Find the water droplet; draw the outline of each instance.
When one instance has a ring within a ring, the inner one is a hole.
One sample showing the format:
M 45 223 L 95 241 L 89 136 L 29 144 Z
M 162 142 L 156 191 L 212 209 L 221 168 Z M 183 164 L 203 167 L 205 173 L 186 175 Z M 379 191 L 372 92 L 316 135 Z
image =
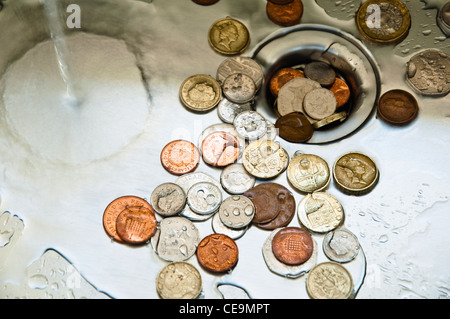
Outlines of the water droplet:
M 48 279 L 43 275 L 37 274 L 38 275 L 33 275 L 33 276 L 29 278 L 28 284 L 31 289 L 44 289 L 47 287 L 48 283 Z
M 388 242 L 389 239 L 387 235 L 383 234 L 385 235 L 381 235 L 379 238 L 379 242 L 381 243 L 385 243 Z
M 179 249 L 183 256 L 187 256 L 188 254 L 188 250 L 186 245 L 181 245 L 179 248 Z

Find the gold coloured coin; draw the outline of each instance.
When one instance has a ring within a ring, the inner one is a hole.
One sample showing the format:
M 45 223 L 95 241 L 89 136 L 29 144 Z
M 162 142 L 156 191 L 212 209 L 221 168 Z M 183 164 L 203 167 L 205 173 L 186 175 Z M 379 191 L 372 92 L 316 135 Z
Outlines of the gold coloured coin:
M 329 167 L 326 161 L 317 155 L 309 154 L 298 154 L 291 160 L 287 169 L 287 177 L 292 186 L 301 191 L 307 193 L 323 190 L 329 183 L 331 178 L 331 175 Z
M 312 299 L 348 299 L 352 297 L 354 289 L 352 276 L 346 268 L 338 263 L 332 262 L 324 262 L 317 265 L 309 272 L 306 283 L 307 292 Z
M 246 50 L 250 42 L 250 36 L 247 27 L 241 22 L 235 19 L 228 17 L 216 21 L 210 28 L 208 35 L 208 40 L 211 47 L 217 52 L 224 55 L 236 55 L 241 53 Z
M 364 38 L 371 41 L 384 44 L 397 43 L 403 40 L 408 34 L 411 24 L 411 18 L 410 13 L 405 4 L 397 0 L 368 0 L 361 5 L 356 15 L 356 24 L 359 31 Z
M 342 112 L 336 113 L 323 119 L 319 121 L 313 122 L 312 125 L 315 129 L 318 129 L 324 127 L 333 123 L 341 122 L 345 120 L 347 117 L 347 112 L 343 111 Z
M 186 262 L 172 262 L 163 268 L 159 273 L 156 280 L 156 287 L 158 295 L 163 299 L 194 299 L 198 297 L 202 289 L 202 279 L 199 271 L 192 265 Z
M 266 179 L 275 177 L 282 173 L 287 167 L 289 163 L 289 157 L 287 152 L 277 143 L 273 141 L 263 139 L 265 140 L 257 140 L 249 144 L 244 151 L 243 164 L 248 173 L 257 178 Z
M 205 112 L 210 110 L 217 106 L 221 99 L 222 95 L 222 90 L 220 84 L 215 79 L 208 75 L 198 74 L 189 77 L 183 82 L 180 88 L 179 96 L 182 103 L 190 110 L 198 112 Z

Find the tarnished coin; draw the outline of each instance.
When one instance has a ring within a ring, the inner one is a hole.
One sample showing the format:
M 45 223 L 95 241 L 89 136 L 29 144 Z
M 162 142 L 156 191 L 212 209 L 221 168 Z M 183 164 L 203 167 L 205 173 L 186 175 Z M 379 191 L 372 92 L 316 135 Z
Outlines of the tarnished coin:
M 287 177 L 292 186 L 302 192 L 309 193 L 316 191 L 320 191 L 327 187 L 330 181 L 331 177 L 330 169 L 326 161 L 322 158 L 313 154 L 298 154 L 292 158 L 287 169 Z
M 180 186 L 175 183 L 163 183 L 156 187 L 153 191 L 151 195 L 151 204 L 154 210 L 160 215 L 165 217 L 179 214 L 184 208 L 186 204 L 186 194 Z
M 200 272 L 192 265 L 186 262 L 174 262 L 165 266 L 159 273 L 156 279 L 156 290 L 161 299 L 196 299 L 200 294 L 202 290 L 202 278 Z
M 408 9 L 405 4 L 397 0 L 368 0 L 361 5 L 356 15 L 356 24 L 359 31 L 364 38 L 370 41 L 389 44 L 401 42 L 408 34 L 411 24 L 411 17 Z
M 346 268 L 339 264 L 334 262 L 326 262 L 316 265 L 308 274 L 306 284 L 307 292 L 312 299 L 348 299 L 352 297 L 354 290 L 352 277 Z
M 214 273 L 223 273 L 233 268 L 237 264 L 239 255 L 238 247 L 234 240 L 226 235 L 222 234 L 211 234 L 202 239 L 197 249 L 197 258 L 200 265 L 207 270 Z
M 189 77 L 181 84 L 179 94 L 180 99 L 184 106 L 193 111 L 200 112 L 205 112 L 210 110 L 217 106 L 222 96 L 222 89 L 219 83 L 215 79 L 208 75 L 198 74 Z
M 245 149 L 243 157 L 243 164 L 248 173 L 249 173 L 257 178 L 266 179 L 274 178 L 283 172 L 287 167 L 289 163 L 289 157 L 285 149 L 275 142 L 270 140 L 258 140 L 250 143 Z
M 248 228 L 248 226 L 243 228 L 235 229 L 231 228 L 227 226 L 222 222 L 218 213 L 217 213 L 213 215 L 211 223 L 212 223 L 212 227 L 213 231 L 217 234 L 224 234 L 233 239 L 236 240 L 242 237 L 246 232 Z
M 379 171 L 374 161 L 366 155 L 359 153 L 353 152 L 344 155 L 339 158 L 334 165 L 333 172 L 334 181 L 339 189 L 345 193 L 353 195 L 361 195 L 365 194 L 373 189 L 377 182 L 379 177 Z
M 329 90 L 324 88 L 319 88 L 311 91 L 306 94 L 304 99 L 303 106 L 304 111 L 312 118 L 316 120 L 321 120 L 330 116 L 335 113 L 336 109 L 337 102 L 335 97 L 333 93 Z
M 208 164 L 213 166 L 222 167 L 229 165 L 235 162 L 238 158 L 240 154 L 240 145 L 238 139 L 234 136 L 228 133 L 224 132 L 213 132 L 204 138 L 202 145 L 202 152 L 203 160 Z
M 336 108 L 340 108 L 348 102 L 351 95 L 351 92 L 349 87 L 347 83 L 343 80 L 337 77 L 332 85 L 329 89 L 334 95 L 337 102 Z
M 225 199 L 220 206 L 218 213 L 221 220 L 226 226 L 235 229 L 240 229 L 250 224 L 255 214 L 255 208 L 251 200 L 245 196 L 241 195 L 234 195 Z
M 293 112 L 280 117 L 276 120 L 275 126 L 278 130 L 279 136 L 287 141 L 294 143 L 303 143 L 308 141 L 313 135 L 314 131 L 313 127 L 311 123 L 304 114 L 297 112 Z
M 250 41 L 250 35 L 246 26 L 241 22 L 228 16 L 213 23 L 209 30 L 208 39 L 210 46 L 217 52 L 224 55 L 236 55 L 245 51 L 249 45 Z
M 286 68 L 283 68 L 279 70 L 271 77 L 270 82 L 270 86 L 269 84 L 270 91 L 275 97 L 278 96 L 279 91 L 284 84 L 285 84 L 294 78 L 299 77 L 305 78 L 303 77 L 305 77 L 302 71 L 294 68 L 288 68 L 290 67 Z
M 188 173 L 194 171 L 198 167 L 200 159 L 200 154 L 198 150 L 194 144 L 188 141 L 182 140 L 176 140 L 169 143 L 165 146 L 161 152 L 160 156 L 161 164 L 166 170 L 172 174 L 176 175 L 180 175 Z
M 250 76 L 240 73 L 236 73 L 229 76 L 223 81 L 222 86 L 222 91 L 225 97 L 232 102 L 239 104 L 247 103 L 253 100 L 255 96 L 257 91 L 256 86 L 253 80 Z
M 314 247 L 313 239 L 309 233 L 303 229 L 298 227 L 284 227 L 272 238 L 272 250 L 274 255 L 279 261 L 288 265 L 298 265 L 307 261 L 312 255 Z
M 262 183 L 246 191 L 243 195 L 250 199 L 253 203 L 255 207 L 255 215 L 253 219 L 253 223 L 267 223 L 271 221 L 276 218 L 279 213 L 280 209 L 279 207 L 280 205 L 274 189 L 277 185 L 273 185 L 276 183 Z
M 324 62 L 316 61 L 307 64 L 304 69 L 304 73 L 306 77 L 312 80 L 317 82 L 323 86 L 330 86 L 334 83 L 336 79 L 336 75 L 335 71 L 331 66 Z
M 264 77 L 264 73 L 262 68 L 260 64 L 253 59 L 248 57 L 238 56 L 225 59 L 218 67 L 216 75 L 216 79 L 220 84 L 224 83 L 224 80 L 233 74 L 244 74 L 248 76 L 252 79 L 255 84 L 257 91 L 261 88 Z
M 118 234 L 117 235 L 116 224 L 118 215 L 124 210 L 130 207 L 142 207 L 151 210 L 153 210 L 151 206 L 147 201 L 142 198 L 135 196 L 131 195 L 127 195 L 115 199 L 109 203 L 104 212 L 103 217 L 103 225 L 106 232 L 111 238 L 117 241 L 122 242 L 122 240 Z
M 298 218 L 300 223 L 312 232 L 319 233 L 325 233 L 335 229 L 344 221 L 344 211 L 339 201 L 333 196 L 323 192 L 316 192 L 307 195 L 299 202 L 298 213 Z
M 294 25 L 299 23 L 303 14 L 303 5 L 301 0 L 294 0 L 287 3 L 282 4 L 278 4 L 271 1 L 267 1 L 266 6 L 266 13 L 269 19 L 276 24 L 285 27 Z
M 236 163 L 228 166 L 223 169 L 220 177 L 220 181 L 222 186 L 225 191 L 231 194 L 242 194 L 246 191 L 254 186 L 256 181 L 255 177 L 248 173 L 242 164 Z
M 437 18 L 437 23 L 438 25 L 441 29 L 444 34 L 448 37 L 450 36 L 450 1 L 446 3 L 440 8 Z
M 189 220 L 183 217 L 174 216 L 176 217 L 168 217 L 161 220 L 159 225 L 159 229 L 156 234 L 152 237 L 151 242 L 153 248 L 159 257 L 167 261 L 181 261 L 186 260 L 195 254 L 198 245 L 200 241 L 200 233 L 196 226 Z
M 315 129 L 318 129 L 326 127 L 329 125 L 333 124 L 337 124 L 344 121 L 347 117 L 347 112 L 343 111 L 342 112 L 336 113 L 319 121 L 313 122 L 312 125 Z
M 264 136 L 267 132 L 267 122 L 265 118 L 259 113 L 255 111 L 244 111 L 236 116 L 233 123 L 239 136 L 247 140 L 256 140 Z
M 335 229 L 337 230 L 327 233 L 323 241 L 323 250 L 325 254 L 330 260 L 341 263 L 345 263 L 350 261 L 354 259 L 358 254 L 360 250 L 360 246 L 359 242 L 357 238 L 354 234 L 349 231 L 345 229 Z
M 195 3 L 201 5 L 211 5 L 216 3 L 220 0 L 191 0 Z
M 410 86 L 419 94 L 430 96 L 444 96 L 450 92 L 450 56 L 439 50 L 435 49 L 428 49 L 413 56 L 407 63 L 406 79 Z
M 190 208 L 195 212 L 199 214 L 206 215 L 212 214 L 218 210 L 222 201 L 222 194 L 219 188 L 215 185 L 211 183 L 207 182 L 200 182 L 190 187 L 187 193 L 187 202 Z
M 317 82 L 310 79 L 298 77 L 291 80 L 282 86 L 279 92 L 277 102 L 277 113 L 281 116 L 294 112 L 304 113 L 303 108 L 303 101 L 306 94 L 312 90 L 317 88 L 321 88 L 321 85 Z
M 143 244 L 149 241 L 151 237 L 155 234 L 157 227 L 157 221 L 153 210 L 143 207 L 136 206 L 134 207 L 127 207 L 117 216 L 116 225 L 117 233 L 123 241 L 129 244 Z
M 221 120 L 226 123 L 233 124 L 235 117 L 239 114 L 245 111 L 252 111 L 253 107 L 251 103 L 246 103 L 240 104 L 234 103 L 225 98 L 223 98 L 219 104 L 217 108 L 218 115 Z
M 390 124 L 397 125 L 404 125 L 408 124 L 416 118 L 418 114 L 419 108 L 418 104 L 416 100 L 413 95 L 406 91 L 402 90 L 390 90 L 381 96 L 378 102 L 377 111 L 380 118 L 386 122 Z

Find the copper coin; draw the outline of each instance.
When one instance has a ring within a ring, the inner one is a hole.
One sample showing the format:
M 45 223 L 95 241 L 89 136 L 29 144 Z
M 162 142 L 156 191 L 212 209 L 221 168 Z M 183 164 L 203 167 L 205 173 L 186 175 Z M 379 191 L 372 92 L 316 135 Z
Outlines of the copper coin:
M 297 227 L 286 227 L 277 232 L 272 241 L 272 251 L 277 259 L 281 262 L 288 265 L 298 265 L 307 261 L 312 255 L 314 247 L 313 241 L 311 235 L 306 231 Z
M 338 108 L 346 104 L 350 98 L 351 92 L 349 87 L 345 81 L 339 78 L 336 78 L 335 82 L 333 84 L 329 89 L 335 96 L 337 103 L 336 108 Z
M 379 100 L 378 105 L 378 115 L 386 122 L 390 124 L 397 125 L 404 125 L 409 123 L 417 117 L 419 109 L 418 104 L 416 100 L 413 95 L 406 91 L 397 89 L 389 91 L 383 94 Z
M 220 0 L 191 0 L 195 3 L 201 5 L 211 5 L 216 3 Z
M 161 162 L 164 168 L 169 172 L 175 175 L 180 175 L 188 173 L 194 171 L 198 167 L 200 159 L 200 154 L 198 150 L 194 144 L 188 141 L 182 140 L 176 140 L 167 144 L 163 149 L 160 156 Z
M 287 4 L 292 2 L 295 0 L 267 0 L 275 4 L 280 4 L 278 5 Z
M 200 243 L 197 248 L 197 257 L 200 265 L 211 272 L 218 273 L 224 272 L 234 267 L 238 260 L 238 253 L 239 255 L 238 247 L 234 240 L 228 236 L 223 234 L 212 234 L 205 237 Z
M 291 26 L 299 23 L 303 13 L 303 5 L 301 0 L 294 0 L 290 3 L 286 4 L 276 4 L 270 1 L 267 2 L 266 7 L 266 13 L 269 19 L 276 24 L 283 26 Z
M 307 142 L 313 135 L 314 129 L 311 123 L 304 114 L 297 112 L 293 112 L 280 117 L 276 120 L 275 126 L 278 130 L 279 136 L 287 141 L 294 143 L 300 143 Z
M 292 79 L 298 77 L 305 77 L 302 71 L 292 68 L 283 68 L 279 70 L 271 77 L 270 84 L 270 89 L 271 93 L 275 96 L 278 96 L 278 93 L 282 86 L 288 82 Z
M 133 206 L 135 207 L 128 207 L 119 214 L 116 221 L 116 225 L 117 233 L 124 242 L 131 244 L 142 244 L 146 242 L 155 234 L 157 226 L 156 218 L 153 210 L 145 207 Z
M 206 136 L 202 143 L 202 152 L 204 161 L 208 164 L 214 166 L 221 167 L 226 166 L 235 162 L 240 154 L 240 145 L 238 139 L 234 136 L 226 132 L 218 131 L 220 132 L 214 132 Z
M 122 242 L 122 240 L 118 234 L 116 228 L 117 217 L 121 212 L 127 208 L 132 207 L 142 207 L 147 209 L 152 210 L 151 205 L 145 200 L 141 198 L 136 196 L 129 195 L 120 197 L 112 201 L 106 208 L 103 215 L 103 225 L 105 230 L 109 236 L 113 239 L 117 241 Z

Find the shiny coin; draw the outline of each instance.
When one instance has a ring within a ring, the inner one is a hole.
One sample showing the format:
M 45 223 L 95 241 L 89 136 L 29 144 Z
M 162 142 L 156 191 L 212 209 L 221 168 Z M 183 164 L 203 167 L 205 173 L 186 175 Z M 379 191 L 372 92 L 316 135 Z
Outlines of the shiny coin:
M 151 204 L 154 210 L 160 215 L 165 217 L 179 214 L 184 208 L 186 204 L 186 195 L 182 188 L 178 185 L 174 183 L 163 183 L 155 188 L 151 195 Z
M 279 117 L 276 122 L 275 126 L 278 130 L 279 136 L 285 140 L 294 143 L 300 143 L 307 142 L 313 135 L 314 131 L 313 127 L 308 119 L 302 113 L 295 112 Z
M 249 76 L 253 81 L 256 87 L 257 92 L 261 88 L 264 77 L 264 73 L 261 66 L 255 60 L 248 57 L 238 56 L 236 57 L 231 57 L 224 60 L 219 66 L 217 70 L 216 76 L 216 80 L 221 84 L 223 84 L 226 78 L 227 78 L 231 75 L 240 73 Z
M 439 26 L 444 34 L 448 37 L 450 36 L 450 1 L 449 1 L 441 7 L 438 14 L 437 21 L 438 26 Z
M 253 100 L 256 94 L 256 86 L 252 78 L 244 74 L 240 73 L 236 73 L 229 76 L 223 81 L 222 88 L 223 93 L 225 97 L 232 102 L 239 104 L 247 103 Z
M 353 195 L 363 195 L 373 189 L 377 182 L 379 177 L 379 172 L 375 163 L 372 159 L 365 155 L 360 153 L 348 153 L 339 158 L 334 165 L 333 172 L 333 176 L 338 188 L 345 193 Z
M 309 193 L 323 190 L 329 184 L 331 177 L 330 169 L 326 161 L 317 155 L 309 154 L 298 154 L 290 162 L 287 171 L 287 177 L 292 186 L 302 192 Z
M 256 140 L 264 136 L 267 132 L 267 122 L 265 118 L 259 113 L 255 111 L 244 111 L 236 116 L 233 124 L 239 136 L 247 140 Z
M 202 290 L 202 278 L 200 272 L 192 265 L 186 262 L 173 262 L 163 268 L 159 273 L 156 280 L 156 290 L 161 299 L 196 299 L 200 294 Z
M 390 90 L 382 95 L 379 100 L 377 109 L 379 117 L 389 124 L 398 125 L 405 125 L 409 123 L 415 119 L 418 114 L 419 109 L 418 104 L 416 100 L 413 95 L 406 91 L 402 90 Z
M 303 14 L 303 5 L 301 0 L 293 0 L 293 1 L 286 3 L 282 4 L 278 4 L 271 1 L 267 1 L 266 6 L 266 13 L 269 19 L 276 24 L 285 27 L 294 25 L 299 23 Z
M 428 96 L 444 96 L 450 92 L 450 81 L 448 80 L 450 77 L 450 56 L 439 50 L 433 49 L 428 49 L 413 56 L 407 63 L 406 80 L 417 93 Z
M 181 85 L 179 95 L 180 99 L 184 106 L 193 111 L 200 112 L 206 112 L 217 106 L 222 96 L 222 89 L 219 83 L 209 75 L 199 74 L 188 77 Z
M 336 113 L 319 121 L 313 122 L 312 125 L 315 129 L 326 127 L 329 125 L 339 123 L 344 121 L 347 117 L 347 112 L 343 111 L 342 112 Z
M 157 221 L 154 214 L 154 211 L 144 207 L 134 206 L 136 207 L 128 207 L 119 214 L 116 221 L 116 228 L 118 234 L 123 241 L 129 244 L 143 244 L 150 240 L 151 237 L 155 234 L 157 227 Z
M 279 175 L 287 168 L 289 161 L 289 157 L 285 149 L 281 147 L 278 143 L 268 140 L 258 140 L 250 143 L 245 149 L 243 157 L 243 164 L 248 173 L 249 173 L 257 178 L 266 179 L 273 178 Z
M 307 292 L 312 299 L 349 299 L 353 294 L 353 281 L 351 275 L 346 268 L 339 264 L 334 262 L 325 262 L 317 265 L 309 272 L 306 283 Z
M 160 158 L 162 166 L 169 172 L 175 175 L 180 175 L 188 173 L 194 171 L 198 167 L 200 158 L 200 154 L 198 150 L 193 143 L 183 140 L 176 140 L 169 143 L 165 146 L 161 152 Z
M 203 160 L 208 164 L 214 166 L 221 167 L 226 166 L 235 162 L 238 158 L 240 154 L 240 145 L 238 139 L 234 136 L 228 133 L 224 132 L 214 132 L 205 137 L 202 143 L 202 152 Z
M 222 273 L 228 271 L 236 265 L 238 261 L 239 252 L 238 247 L 233 239 L 223 234 L 211 234 L 202 239 L 197 249 L 197 258 L 200 265 L 207 270 L 216 273 Z
M 338 200 L 332 196 L 323 192 L 314 192 L 314 193 L 306 195 L 299 204 L 298 211 L 298 218 L 301 224 L 311 231 L 317 233 L 325 233 L 335 229 L 343 222 L 344 216 L 344 212 L 342 207 Z
M 215 185 L 211 183 L 205 182 L 200 182 L 195 184 L 188 190 L 187 195 L 187 202 L 190 208 L 195 212 L 199 214 L 206 215 L 212 214 L 219 208 L 222 201 L 222 194 L 219 188 Z
M 272 239 L 272 251 L 275 257 L 281 262 L 288 265 L 298 265 L 307 261 L 312 255 L 314 247 L 313 239 L 309 233 L 302 228 L 294 227 L 282 228 Z
M 298 112 L 303 113 L 303 101 L 306 94 L 312 90 L 317 88 L 321 88 L 321 86 L 318 82 L 305 78 L 298 77 L 291 80 L 282 86 L 279 92 L 277 102 L 277 113 L 281 116 L 294 112 Z
M 242 164 L 236 163 L 228 166 L 223 169 L 220 177 L 220 181 L 222 186 L 224 190 L 231 194 L 242 194 L 246 191 L 254 186 L 256 181 L 255 177 L 248 173 Z
M 368 0 L 361 5 L 356 16 L 356 24 L 359 31 L 364 38 L 370 41 L 381 43 L 397 43 L 403 40 L 408 34 L 411 24 L 411 17 L 408 9 L 405 4 L 397 0 Z
M 284 84 L 285 84 L 294 78 L 299 77 L 305 78 L 303 77 L 305 77 L 302 71 L 299 70 L 294 68 L 283 68 L 279 70 L 271 77 L 269 86 L 270 90 L 270 91 L 275 97 L 278 96 L 279 91 Z
M 350 98 L 351 92 L 349 87 L 345 81 L 339 78 L 336 78 L 334 83 L 333 84 L 329 89 L 334 95 L 337 102 L 337 103 L 336 107 L 339 108 L 346 104 Z
M 224 234 L 233 239 L 236 240 L 242 237 L 246 232 L 248 228 L 249 227 L 238 228 L 240 229 L 234 229 L 227 226 L 221 221 L 219 214 L 218 215 L 217 213 L 213 215 L 212 220 L 212 227 L 213 231 L 217 234 Z
M 239 114 L 245 111 L 252 111 L 253 107 L 251 103 L 246 103 L 240 104 L 234 103 L 225 98 L 223 98 L 219 104 L 217 109 L 218 115 L 221 120 L 226 123 L 233 124 L 235 117 Z
M 235 229 L 240 229 L 245 227 L 251 223 L 253 218 L 255 214 L 255 207 L 250 199 L 244 196 L 240 195 L 234 195 L 224 200 L 220 206 L 218 213 L 221 221 L 228 227 Z
M 240 137 L 237 132 L 236 129 L 233 124 L 223 123 L 217 123 L 207 127 L 207 128 L 203 130 L 199 137 L 198 141 L 199 149 L 201 149 L 204 139 L 210 134 L 216 132 L 225 132 L 232 135 L 233 136 L 238 140 L 240 148 L 240 153 L 244 150 L 245 144 L 245 139 Z
M 227 18 L 221 19 L 215 22 L 210 28 L 208 35 L 208 40 L 211 47 L 218 53 L 226 55 L 236 55 L 245 51 L 250 43 L 250 36 L 247 27 L 241 22 L 228 16 Z
M 326 256 L 331 260 L 337 262 L 343 263 L 352 261 L 358 254 L 360 250 L 360 246 L 359 242 L 357 238 L 354 234 L 349 231 L 345 229 L 335 229 L 337 230 L 327 233 L 323 241 L 323 250 Z
M 318 61 L 313 62 L 309 63 L 305 66 L 304 72 L 305 76 L 310 79 L 319 83 L 323 86 L 330 86 L 334 83 L 336 78 L 336 74 L 334 70 L 331 66 L 326 63 Z
M 337 102 L 335 97 L 333 93 L 329 90 L 324 88 L 318 88 L 320 89 L 315 89 L 307 93 L 305 96 L 303 104 L 303 108 L 306 114 L 308 114 L 312 118 L 316 120 L 321 120 L 330 116 L 336 111 Z

